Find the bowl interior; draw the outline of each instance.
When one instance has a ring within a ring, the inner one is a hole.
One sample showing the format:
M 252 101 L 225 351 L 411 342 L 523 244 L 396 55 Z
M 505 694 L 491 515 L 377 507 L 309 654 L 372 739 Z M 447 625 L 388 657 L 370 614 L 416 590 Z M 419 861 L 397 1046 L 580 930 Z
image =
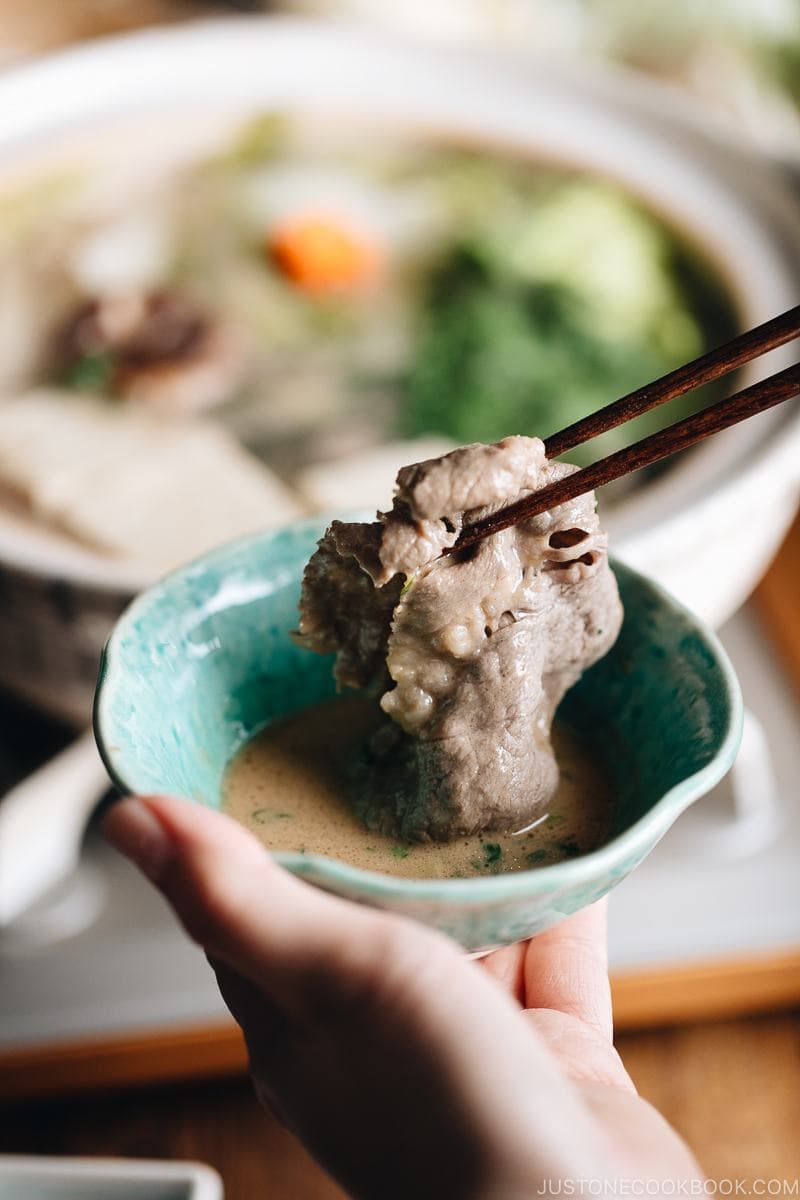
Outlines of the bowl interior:
M 110 640 L 102 662 L 96 708 L 96 731 L 105 762 L 121 789 L 143 793 L 166 791 L 218 808 L 223 770 L 239 746 L 269 720 L 334 694 L 331 661 L 295 646 L 288 634 L 296 625 L 301 572 L 325 524 L 317 518 L 225 546 L 167 577 L 130 606 Z M 740 706 L 735 678 L 716 640 L 659 588 L 627 567 L 615 564 L 626 615 L 621 635 L 611 653 L 586 674 L 565 700 L 561 712 L 595 750 L 610 772 L 619 799 L 613 836 L 632 829 L 669 794 L 672 817 L 724 773 L 735 755 Z

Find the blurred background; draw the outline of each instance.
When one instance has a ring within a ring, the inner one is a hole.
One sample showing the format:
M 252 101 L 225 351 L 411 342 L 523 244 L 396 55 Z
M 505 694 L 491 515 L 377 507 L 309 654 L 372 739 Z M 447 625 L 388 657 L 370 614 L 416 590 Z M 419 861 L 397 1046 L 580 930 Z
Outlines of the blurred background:
M 467 442 L 518 432 L 544 435 L 798 302 L 800 274 L 800 7 L 795 0 L 677 0 L 669 5 L 629 0 L 334 0 L 277 5 L 107 0 L 0 2 L 0 964 L 0 1151 L 202 1159 L 218 1167 L 229 1197 L 336 1195 L 293 1141 L 259 1113 L 244 1077 L 244 1051 L 199 956 L 157 900 L 96 837 L 91 819 L 107 785 L 88 728 L 100 649 L 119 611 L 160 573 L 228 538 L 315 511 L 383 504 L 398 466 Z M 800 409 L 788 404 L 604 495 L 615 553 L 657 577 L 718 629 L 741 677 L 748 713 L 742 751 L 731 777 L 678 822 L 654 855 L 612 898 L 611 949 L 621 1052 L 639 1087 L 685 1135 L 713 1179 L 798 1176 L 800 949 L 800 631 Z M 593 458 L 709 402 L 717 387 L 606 436 L 589 449 Z M 741 374 L 744 383 L 797 357 L 786 347 Z

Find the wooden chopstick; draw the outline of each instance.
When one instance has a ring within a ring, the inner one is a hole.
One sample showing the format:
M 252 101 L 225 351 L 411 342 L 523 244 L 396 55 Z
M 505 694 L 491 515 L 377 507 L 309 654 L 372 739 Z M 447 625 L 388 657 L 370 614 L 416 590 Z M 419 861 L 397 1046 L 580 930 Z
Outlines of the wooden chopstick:
M 557 457 L 596 436 L 687 392 L 717 379 L 800 335 L 800 305 L 744 333 L 660 378 L 628 394 L 545 439 L 545 452 L 549 458 Z
M 464 551 L 484 538 L 632 472 L 653 464 L 739 422 L 800 394 L 800 362 L 754 384 L 682 420 L 525 497 L 470 525 L 464 529 L 449 553 Z

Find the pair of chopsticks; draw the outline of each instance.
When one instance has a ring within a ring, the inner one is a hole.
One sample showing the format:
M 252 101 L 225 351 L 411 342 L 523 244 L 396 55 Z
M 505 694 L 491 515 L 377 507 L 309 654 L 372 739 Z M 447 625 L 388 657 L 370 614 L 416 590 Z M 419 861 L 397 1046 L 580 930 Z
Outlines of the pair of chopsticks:
M 630 473 L 653 464 L 739 422 L 800 394 L 800 362 L 756 383 L 672 425 L 602 459 L 465 527 L 450 552 L 465 550 L 482 539 Z M 721 377 L 800 335 L 800 304 L 782 314 L 610 404 L 544 440 L 547 458 L 555 457 L 666 402 Z

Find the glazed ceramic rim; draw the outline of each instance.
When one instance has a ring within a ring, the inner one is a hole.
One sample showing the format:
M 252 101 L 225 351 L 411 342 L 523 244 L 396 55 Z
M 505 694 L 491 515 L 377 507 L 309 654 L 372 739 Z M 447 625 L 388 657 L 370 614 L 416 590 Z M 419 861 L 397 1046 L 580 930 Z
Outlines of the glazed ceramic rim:
M 656 582 L 611 557 L 614 574 L 627 575 L 647 586 L 660 603 L 696 634 L 710 650 L 721 678 L 729 716 L 723 740 L 710 762 L 668 790 L 641 818 L 602 846 L 574 859 L 494 876 L 463 879 L 411 879 L 365 870 L 322 855 L 270 851 L 274 860 L 297 876 L 333 890 L 380 900 L 499 902 L 547 891 L 555 892 L 600 877 L 639 852 L 643 857 L 683 810 L 717 784 L 734 763 L 741 741 L 744 713 L 740 684 L 730 661 L 717 636 L 704 623 Z M 169 573 L 135 599 L 123 612 L 106 644 L 101 657 L 93 713 L 93 728 L 100 756 L 115 786 L 125 795 L 134 791 L 107 748 L 107 728 L 111 721 L 109 704 L 121 682 L 118 644 L 130 622 L 146 610 L 156 596 L 179 579 L 213 565 L 219 559 L 280 534 L 281 530 L 270 530 L 231 541 Z M 282 528 L 321 534 L 331 517 L 322 515 L 295 522 Z M 364 514 L 344 514 L 351 519 Z

